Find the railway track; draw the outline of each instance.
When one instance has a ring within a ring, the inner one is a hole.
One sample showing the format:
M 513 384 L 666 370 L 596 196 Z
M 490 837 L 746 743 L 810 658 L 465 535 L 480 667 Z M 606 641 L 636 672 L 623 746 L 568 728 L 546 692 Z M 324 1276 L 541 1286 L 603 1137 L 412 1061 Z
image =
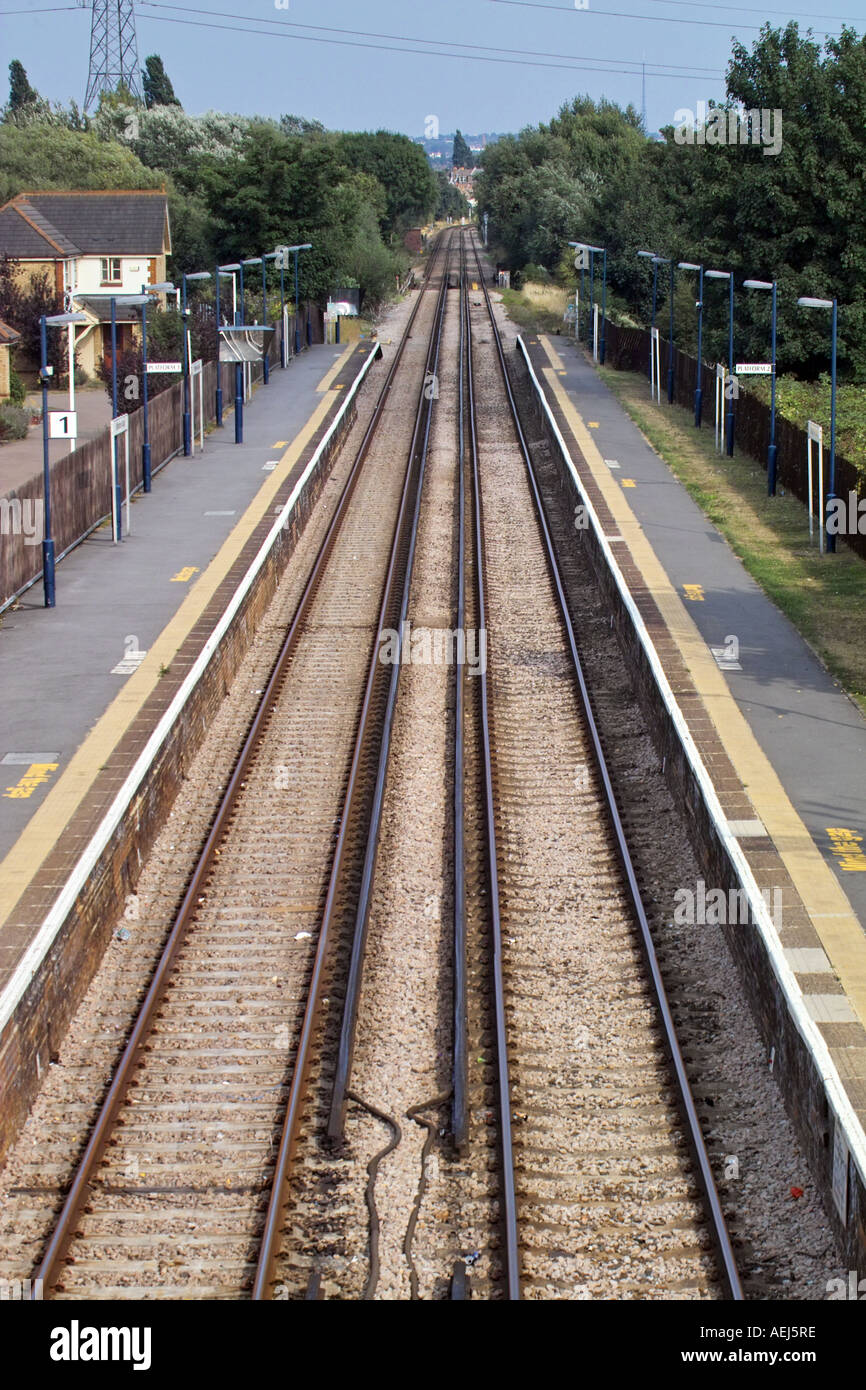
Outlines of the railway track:
M 574 625 L 476 245 L 455 232 L 437 250 L 264 694 L 35 1274 L 53 1297 L 158 1298 L 383 1297 L 741 1297 L 739 1280 L 578 654 Z M 410 624 L 473 640 L 477 664 L 382 661 L 383 644 Z

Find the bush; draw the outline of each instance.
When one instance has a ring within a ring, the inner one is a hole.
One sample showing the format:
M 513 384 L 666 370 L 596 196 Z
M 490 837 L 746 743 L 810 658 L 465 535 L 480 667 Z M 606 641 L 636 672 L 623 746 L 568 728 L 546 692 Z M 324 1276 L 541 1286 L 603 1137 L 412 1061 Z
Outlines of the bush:
M 30 412 L 17 405 L 10 404 L 0 407 L 0 441 L 17 440 L 23 439 L 27 436 L 30 420 Z
M 10 372 L 10 401 L 12 405 L 18 406 L 22 406 L 24 402 L 26 394 L 26 388 L 23 380 L 18 372 L 13 367 Z

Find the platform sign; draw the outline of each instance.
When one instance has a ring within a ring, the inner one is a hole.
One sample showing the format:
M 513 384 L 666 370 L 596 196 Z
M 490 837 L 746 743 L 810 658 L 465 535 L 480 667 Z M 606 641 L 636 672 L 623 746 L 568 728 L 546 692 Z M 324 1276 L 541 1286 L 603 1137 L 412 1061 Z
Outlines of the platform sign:
M 772 363 L 739 363 L 735 365 L 735 375 L 772 375 Z
M 146 369 L 148 375 L 153 374 L 158 374 L 181 373 L 183 368 L 181 361 L 172 361 L 158 362 L 148 361 Z
M 49 411 L 49 438 L 54 439 L 72 439 L 77 438 L 77 412 L 71 411 L 62 412 L 58 411 Z
M 810 542 L 814 534 L 813 450 L 813 444 L 817 446 L 818 474 L 818 498 L 819 544 L 820 553 L 824 554 L 824 480 L 823 457 L 823 427 L 812 420 L 807 420 L 807 477 Z
M 192 456 L 195 452 L 196 416 L 196 381 L 198 384 L 198 411 L 200 442 L 200 449 L 204 450 L 204 417 L 203 394 L 203 359 L 198 359 L 190 365 L 191 387 L 191 434 Z

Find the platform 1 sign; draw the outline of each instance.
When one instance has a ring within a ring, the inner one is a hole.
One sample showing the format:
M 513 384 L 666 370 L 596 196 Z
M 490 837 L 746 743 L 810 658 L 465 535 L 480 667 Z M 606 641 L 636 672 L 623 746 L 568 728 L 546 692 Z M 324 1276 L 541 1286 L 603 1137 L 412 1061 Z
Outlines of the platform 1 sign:
M 151 362 L 147 362 L 147 375 L 156 374 L 181 373 L 183 369 L 181 361 Z
M 772 363 L 739 363 L 735 365 L 735 375 L 768 375 L 772 374 Z
M 64 439 L 77 438 L 77 412 L 71 412 L 49 411 L 49 438 L 54 439 Z

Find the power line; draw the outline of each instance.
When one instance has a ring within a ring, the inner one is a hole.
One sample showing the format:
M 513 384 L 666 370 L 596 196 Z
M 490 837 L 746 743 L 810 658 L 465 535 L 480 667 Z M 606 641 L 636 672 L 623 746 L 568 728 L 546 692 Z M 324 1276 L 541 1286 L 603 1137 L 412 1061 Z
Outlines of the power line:
M 556 63 L 534 61 L 525 57 L 510 59 L 456 52 L 443 52 L 430 49 L 412 48 L 386 44 L 376 44 L 357 41 L 320 38 L 316 36 L 276 32 L 252 28 L 248 25 L 222 25 L 211 22 L 172 18 L 166 15 L 150 15 L 153 21 L 227 32 L 245 33 L 267 38 L 275 37 L 302 42 L 309 42 L 377 51 L 406 53 L 417 56 L 459 59 L 469 62 L 484 62 L 505 65 L 540 67 L 567 72 L 578 71 L 597 72 L 603 74 L 622 74 L 632 77 L 636 75 L 634 68 L 602 68 L 592 64 Z M 690 70 L 676 73 L 650 73 L 651 77 L 669 80 L 681 80 L 683 76 L 704 77 L 705 73 Z M 140 0 L 148 9 L 159 8 L 153 0 Z M 718 74 L 718 80 L 722 81 L 722 74 Z
M 761 26 L 745 24 L 733 24 L 719 21 L 641 14 L 608 10 L 594 9 L 579 12 L 597 17 L 610 17 L 627 18 L 656 23 L 681 25 L 686 24 L 708 27 L 723 28 L 731 32 L 732 26 L 741 31 L 761 32 Z M 558 12 L 564 14 L 573 14 L 577 11 L 556 4 L 544 3 L 535 3 L 531 0 L 490 0 L 490 3 L 505 5 L 539 11 L 544 10 Z M 650 3 L 662 3 L 681 4 L 690 9 L 698 7 L 690 0 L 650 0 Z M 821 33 L 820 37 L 838 36 L 826 31 Z M 706 6 L 710 8 L 728 9 L 727 6 Z M 862 23 L 862 20 L 856 20 L 855 23 Z
M 303 29 L 321 33 L 345 35 L 367 39 L 372 38 L 431 45 L 453 49 L 458 48 L 481 52 L 510 54 L 524 59 L 528 56 L 544 58 L 557 58 L 579 61 L 600 62 L 610 64 L 618 60 L 593 55 L 506 48 L 501 46 L 472 44 L 456 40 L 446 41 L 371 31 L 357 31 L 340 27 L 314 25 L 284 20 L 256 19 L 243 14 L 161 3 L 157 0 L 140 0 L 151 8 L 171 10 L 189 14 L 212 15 L 218 18 L 243 20 L 257 25 L 262 24 L 279 28 Z M 649 63 L 650 68 L 687 72 L 691 75 L 707 74 L 722 77 L 716 69 L 698 69 L 694 65 L 660 64 Z M 627 63 L 637 69 L 642 66 L 640 61 L 620 58 L 618 61 Z

